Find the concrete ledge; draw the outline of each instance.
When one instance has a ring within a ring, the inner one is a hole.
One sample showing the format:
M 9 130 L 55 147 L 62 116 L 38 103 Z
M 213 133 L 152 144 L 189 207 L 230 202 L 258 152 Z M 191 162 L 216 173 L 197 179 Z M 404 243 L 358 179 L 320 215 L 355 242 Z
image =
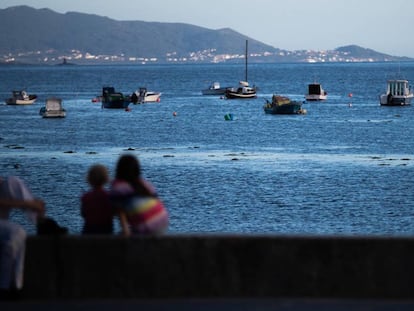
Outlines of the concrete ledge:
M 87 299 L 106 298 L 110 299 L 143 298 L 279 298 L 284 297 L 394 299 L 414 299 L 414 238 L 339 237 L 304 237 L 264 236 L 168 235 L 160 237 L 143 237 L 125 238 L 117 236 L 69 236 L 59 237 L 30 236 L 27 241 L 24 299 Z

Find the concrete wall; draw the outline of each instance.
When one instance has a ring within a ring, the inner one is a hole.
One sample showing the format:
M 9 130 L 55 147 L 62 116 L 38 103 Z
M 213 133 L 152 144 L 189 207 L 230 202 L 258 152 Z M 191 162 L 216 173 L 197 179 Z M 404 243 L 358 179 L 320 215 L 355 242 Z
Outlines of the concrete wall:
M 29 237 L 27 243 L 24 297 L 29 299 L 144 298 L 208 298 L 261 297 L 364 298 L 414 298 L 414 238 L 302 237 L 268 236 L 185 235 L 142 238 L 125 238 L 116 236 L 96 237 L 69 236 L 60 237 Z

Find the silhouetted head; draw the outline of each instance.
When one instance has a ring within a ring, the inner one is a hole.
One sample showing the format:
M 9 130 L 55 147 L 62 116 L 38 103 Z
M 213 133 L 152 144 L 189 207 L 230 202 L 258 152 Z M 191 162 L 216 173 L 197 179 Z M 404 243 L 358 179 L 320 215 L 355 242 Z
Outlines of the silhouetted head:
M 133 155 L 129 154 L 125 154 L 120 157 L 117 164 L 116 171 L 116 177 L 117 179 L 121 179 L 133 184 L 136 182 L 137 178 L 141 175 L 141 171 L 140 164 L 137 158 Z
M 96 165 L 91 166 L 88 172 L 87 179 L 87 180 L 91 186 L 96 187 L 101 187 L 106 184 L 109 180 L 108 172 L 106 167 L 100 164 L 96 164 Z
M 141 177 L 141 168 L 139 160 L 134 155 L 128 154 L 124 154 L 119 158 L 116 169 L 116 174 L 115 178 L 118 179 L 123 180 L 129 183 L 134 189 L 136 194 L 144 196 L 156 196 L 155 192 L 148 188 L 145 183 Z

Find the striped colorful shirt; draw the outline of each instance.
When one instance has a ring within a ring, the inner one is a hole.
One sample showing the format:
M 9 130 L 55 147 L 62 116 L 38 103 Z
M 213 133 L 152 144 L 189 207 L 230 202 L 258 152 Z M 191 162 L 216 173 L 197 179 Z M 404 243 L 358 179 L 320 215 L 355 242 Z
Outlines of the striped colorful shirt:
M 155 234 L 164 232 L 167 229 L 169 220 L 167 211 L 163 203 L 156 195 L 155 189 L 146 181 L 142 180 L 153 195 L 144 197 L 136 194 L 132 186 L 128 183 L 122 180 L 113 180 L 111 187 L 110 196 L 118 210 L 123 211 L 127 218 L 128 223 L 133 234 Z

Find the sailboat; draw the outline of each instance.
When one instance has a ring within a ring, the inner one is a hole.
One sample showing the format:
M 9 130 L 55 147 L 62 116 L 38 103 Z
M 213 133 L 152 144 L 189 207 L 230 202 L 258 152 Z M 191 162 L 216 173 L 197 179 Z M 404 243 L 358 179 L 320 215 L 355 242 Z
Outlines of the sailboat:
M 240 81 L 238 86 L 237 87 L 227 88 L 225 94 L 226 98 L 229 99 L 246 99 L 255 98 L 256 96 L 256 88 L 254 85 L 253 87 L 249 86 L 248 79 L 247 67 L 248 65 L 248 40 L 246 40 L 245 62 L 245 79 L 244 81 Z

